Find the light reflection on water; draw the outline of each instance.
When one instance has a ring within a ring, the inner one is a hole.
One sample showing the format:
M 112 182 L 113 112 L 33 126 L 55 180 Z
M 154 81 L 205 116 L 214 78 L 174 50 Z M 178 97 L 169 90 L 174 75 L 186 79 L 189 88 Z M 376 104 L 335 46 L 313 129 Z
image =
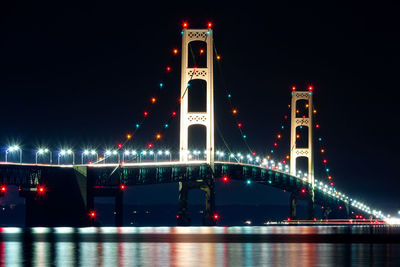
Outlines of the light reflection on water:
M 286 242 L 284 238 L 293 235 L 302 235 L 306 237 L 313 235 L 335 235 L 343 233 L 349 234 L 349 240 L 356 235 L 362 234 L 369 235 L 372 229 L 366 227 L 341 227 L 269 226 L 267 227 L 129 227 L 69 228 L 65 227 L 51 228 L 33 228 L 29 229 L 15 228 L 0 228 L 0 266 L 22 266 L 26 265 L 37 266 L 157 266 L 306 266 L 321 266 L 374 265 L 381 266 L 389 265 L 394 266 L 400 264 L 400 243 L 389 244 L 337 242 Z M 262 235 L 277 235 L 282 236 L 282 242 L 278 241 L 265 242 L 261 240 L 254 241 L 253 237 Z M 233 236 L 245 235 L 239 239 L 227 239 L 229 242 L 220 242 L 219 236 Z M 388 231 L 377 228 L 372 232 Z M 144 236 L 150 236 L 150 239 L 140 239 Z

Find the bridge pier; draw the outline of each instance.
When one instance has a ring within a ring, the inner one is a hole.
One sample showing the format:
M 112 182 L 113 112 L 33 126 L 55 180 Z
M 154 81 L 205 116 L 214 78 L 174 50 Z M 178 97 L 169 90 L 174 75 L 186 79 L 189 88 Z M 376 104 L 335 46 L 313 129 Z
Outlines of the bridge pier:
M 290 195 L 290 202 L 289 200 L 290 211 L 289 218 L 292 220 L 297 220 L 297 202 L 300 201 L 305 201 L 307 202 L 308 210 L 308 220 L 313 220 L 315 216 L 314 203 L 312 195 L 310 193 L 304 194 L 306 193 L 292 192 Z
M 215 226 L 218 218 L 215 218 L 215 190 L 214 179 L 211 178 L 206 181 L 186 182 L 179 182 L 179 207 L 177 218 L 177 226 L 188 226 L 192 223 L 188 212 L 188 199 L 189 191 L 193 189 L 199 189 L 205 192 L 205 215 L 203 219 L 203 226 Z
M 89 221 L 87 209 L 88 205 L 88 200 L 86 168 L 63 169 L 55 168 L 40 172 L 42 184 L 35 187 L 21 187 L 20 196 L 25 197 L 26 208 L 25 223 L 26 227 L 43 226 L 51 227 L 56 226 L 85 226 L 89 225 Z

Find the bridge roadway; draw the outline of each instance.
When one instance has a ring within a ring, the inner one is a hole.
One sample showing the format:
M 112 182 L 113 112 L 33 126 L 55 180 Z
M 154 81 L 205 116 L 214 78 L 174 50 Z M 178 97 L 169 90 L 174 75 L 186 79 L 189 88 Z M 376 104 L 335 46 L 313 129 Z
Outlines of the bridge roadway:
M 212 225 L 216 223 L 216 218 L 213 218 L 215 212 L 214 187 L 215 180 L 226 176 L 230 180 L 248 181 L 274 187 L 284 191 L 290 193 L 290 218 L 296 219 L 296 206 L 298 201 L 307 201 L 309 210 L 308 217 L 313 219 L 315 204 L 323 208 L 323 217 L 349 217 L 351 207 L 350 203 L 323 192 L 316 187 L 313 196 L 310 184 L 299 178 L 277 170 L 271 170 L 261 166 L 241 163 L 223 162 L 215 162 L 214 173 L 205 161 L 195 161 L 183 162 L 170 161 L 166 162 L 150 162 L 117 164 L 59 165 L 0 162 L 0 185 L 15 185 L 19 187 L 20 195 L 26 198 L 26 226 L 42 225 L 55 226 L 65 225 L 69 226 L 93 224 L 94 220 L 88 216 L 89 212 L 94 209 L 94 197 L 99 196 L 115 197 L 116 208 L 116 225 L 122 225 L 122 194 L 121 185 L 132 186 L 168 183 L 179 183 L 179 206 L 177 218 L 180 225 L 190 225 L 190 219 L 187 214 L 188 200 L 188 191 L 192 189 L 201 189 L 206 191 L 206 213 L 204 225 Z M 43 192 L 37 191 L 40 186 L 44 188 Z M 53 219 L 48 219 L 50 214 Z

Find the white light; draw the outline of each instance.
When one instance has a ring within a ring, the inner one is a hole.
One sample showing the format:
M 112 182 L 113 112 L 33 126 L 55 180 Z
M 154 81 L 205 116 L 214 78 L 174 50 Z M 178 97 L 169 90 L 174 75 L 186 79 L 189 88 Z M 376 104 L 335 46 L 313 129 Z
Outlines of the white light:
M 60 155 L 64 156 L 66 153 L 66 151 L 65 150 L 61 150 L 60 153 Z
M 111 153 L 114 155 L 118 154 L 117 153 L 117 151 L 115 150 Z
M 169 155 L 170 153 L 171 152 L 167 150 L 166 152 L 165 150 L 165 155 Z
M 89 151 L 88 150 L 84 150 L 83 154 L 85 155 L 89 155 Z
M 163 152 L 160 150 L 159 152 L 158 150 L 158 155 L 162 155 Z
M 152 155 L 155 153 L 152 151 L 150 151 L 149 154 Z
M 96 151 L 95 150 L 91 150 L 91 155 L 95 155 L 96 153 Z
M 134 149 L 132 152 L 132 155 L 136 155 L 137 153 Z
M 111 154 L 111 151 L 110 150 L 106 150 L 105 155 L 107 156 Z
M 142 151 L 142 154 L 145 155 L 147 154 L 147 151 Z
M 67 154 L 72 154 L 72 150 L 70 149 L 68 149 L 67 152 Z
M 123 153 L 126 155 L 130 155 L 130 150 L 129 152 L 128 150 Z

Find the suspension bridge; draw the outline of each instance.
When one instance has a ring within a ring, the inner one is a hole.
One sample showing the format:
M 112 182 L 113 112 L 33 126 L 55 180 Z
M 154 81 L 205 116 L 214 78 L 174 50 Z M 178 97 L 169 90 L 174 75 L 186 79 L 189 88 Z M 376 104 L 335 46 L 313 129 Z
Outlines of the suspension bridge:
M 265 157 L 256 155 L 215 149 L 214 94 L 214 82 L 213 73 L 214 59 L 219 59 L 219 55 L 214 55 L 213 31 L 210 23 L 206 29 L 188 29 L 185 24 L 182 31 L 180 114 L 180 131 L 178 152 L 175 156 L 171 150 L 155 150 L 152 144 L 147 145 L 147 149 L 140 151 L 130 149 L 123 143 L 113 150 L 106 150 L 102 156 L 98 151 L 88 149 L 82 150 L 80 156 L 70 149 L 59 150 L 54 158 L 54 152 L 47 148 L 41 148 L 36 151 L 34 163 L 24 163 L 22 159 L 22 149 L 15 144 L 5 150 L 5 161 L 0 163 L 0 197 L 7 194 L 7 186 L 18 186 L 20 196 L 26 198 L 26 226 L 77 226 L 94 225 L 96 216 L 93 198 L 100 196 L 115 198 L 115 224 L 121 227 L 123 216 L 123 199 L 124 189 L 128 186 L 135 186 L 168 183 L 176 183 L 179 188 L 177 213 L 176 217 L 178 225 L 190 225 L 191 221 L 188 212 L 189 201 L 188 196 L 190 190 L 199 189 L 205 191 L 205 206 L 204 225 L 216 225 L 219 217 L 215 205 L 215 183 L 216 179 L 241 181 L 245 184 L 256 183 L 277 188 L 288 193 L 289 206 L 288 220 L 296 220 L 297 216 L 296 209 L 298 202 L 306 202 L 308 209 L 308 219 L 315 220 L 315 208 L 322 209 L 323 218 L 353 218 L 355 215 L 365 219 L 387 219 L 383 213 L 367 205 L 336 189 L 333 184 L 314 177 L 314 139 L 313 130 L 315 126 L 313 119 L 313 87 L 301 92 L 292 87 L 290 111 L 290 150 L 285 160 L 273 160 L 269 155 Z M 190 112 L 189 103 L 190 83 L 195 80 L 203 80 L 206 86 L 206 106 L 203 112 Z M 189 128 L 195 125 L 203 125 L 206 130 L 206 149 L 189 151 Z M 199 52 L 206 56 L 204 67 L 189 66 L 190 43 L 199 41 L 205 44 L 205 49 Z M 306 145 L 299 146 L 298 128 L 307 129 Z M 307 170 L 302 172 L 297 165 L 298 158 L 307 158 Z M 306 113 L 299 114 L 298 104 L 306 102 Z M 238 127 L 244 139 L 246 138 L 241 129 L 242 125 L 238 122 Z M 128 134 L 127 141 L 132 137 Z

